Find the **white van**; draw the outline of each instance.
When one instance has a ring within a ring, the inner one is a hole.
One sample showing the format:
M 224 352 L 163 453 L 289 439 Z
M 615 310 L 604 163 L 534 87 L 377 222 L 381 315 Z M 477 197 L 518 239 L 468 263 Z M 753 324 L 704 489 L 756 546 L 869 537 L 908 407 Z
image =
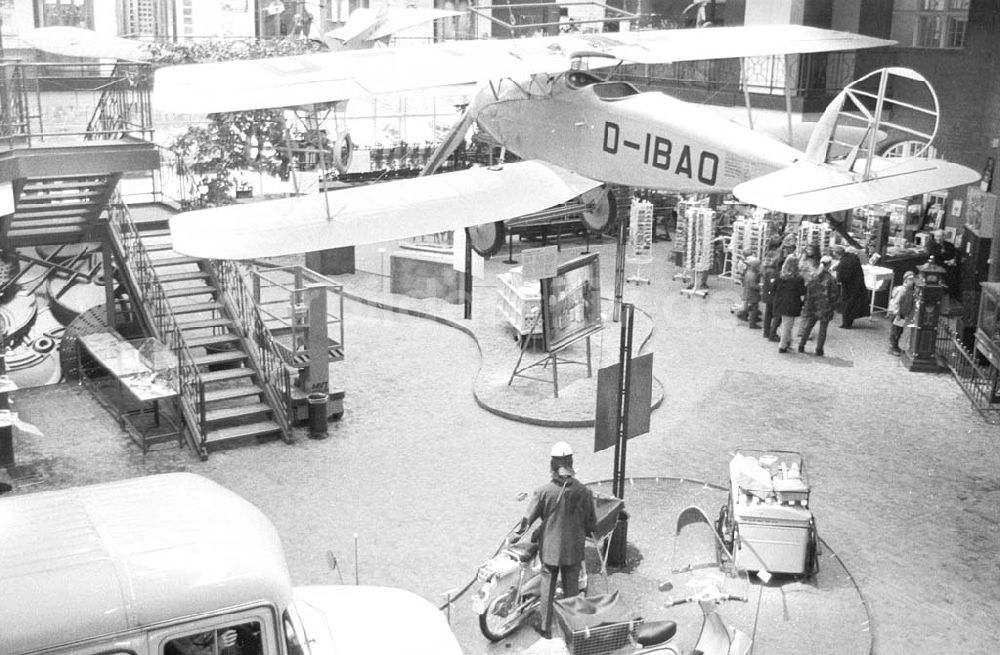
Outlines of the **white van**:
M 172 473 L 90 486 L 0 498 L 0 655 L 56 654 L 89 655 L 358 655 L 394 654 L 460 655 L 460 648 L 442 613 L 429 602 L 409 592 L 390 588 L 358 586 L 293 587 L 277 532 L 268 519 L 252 504 L 208 479 L 190 473 Z

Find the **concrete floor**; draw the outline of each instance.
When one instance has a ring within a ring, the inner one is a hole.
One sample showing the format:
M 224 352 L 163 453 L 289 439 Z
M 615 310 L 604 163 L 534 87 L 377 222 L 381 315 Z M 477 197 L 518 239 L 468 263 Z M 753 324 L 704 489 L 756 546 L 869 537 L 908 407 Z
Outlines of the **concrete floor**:
M 727 485 L 729 453 L 738 446 L 799 450 L 805 455 L 812 484 L 812 507 L 823 539 L 855 581 L 871 614 L 870 625 L 859 612 L 823 617 L 844 633 L 819 643 L 772 640 L 798 618 L 786 612 L 772 617 L 772 638 L 761 632 L 756 653 L 808 652 L 901 654 L 919 651 L 996 652 L 1000 604 L 1000 430 L 983 422 L 949 374 L 912 374 L 887 352 L 888 324 L 883 318 L 857 321 L 855 331 L 831 329 L 825 356 L 785 354 L 729 314 L 740 289 L 728 281 L 712 279 L 708 299 L 682 297 L 669 256 L 670 243 L 654 243 L 654 263 L 645 272 L 653 284 L 627 287 L 625 299 L 649 315 L 655 376 L 663 388 L 664 402 L 652 415 L 650 433 L 629 441 L 629 475 L 638 478 L 676 477 Z M 361 582 L 406 587 L 437 603 L 444 592 L 463 586 L 525 507 L 516 497 L 545 481 L 549 445 L 559 439 L 574 445 L 579 477 L 588 482 L 611 477 L 611 451 L 592 453 L 593 429 L 545 427 L 507 420 L 482 409 L 475 399 L 491 367 L 475 340 L 444 324 L 348 301 L 345 306 L 347 358 L 333 369 L 347 392 L 345 416 L 323 441 L 273 442 L 215 453 L 204 463 L 185 450 L 159 449 L 144 456 L 80 387 L 64 385 L 16 393 L 16 408 L 45 436 L 18 435 L 18 463 L 36 474 L 15 481 L 15 494 L 171 470 L 191 470 L 214 479 L 254 502 L 275 522 L 284 539 L 293 579 L 298 583 L 339 583 L 340 577 L 325 564 L 328 549 L 338 557 L 345 582 L 352 582 L 356 565 Z M 382 245 L 358 249 L 359 268 L 372 272 L 336 277 L 350 293 L 462 323 L 461 306 L 391 296 L 379 273 Z M 463 597 L 453 611 L 453 628 L 466 653 L 541 651 L 529 636 L 488 647 Z M 487 262 L 487 278 L 476 283 L 473 331 L 483 340 L 508 340 L 494 311 L 495 274 L 507 269 L 498 258 Z M 643 508 L 629 530 L 643 544 L 658 521 L 670 526 L 676 517 L 671 506 L 657 520 L 656 507 L 639 483 L 628 491 Z M 604 297 L 611 297 L 614 248 L 607 240 L 600 246 Z M 609 322 L 600 349 L 603 366 L 615 360 L 620 326 Z M 646 548 L 641 566 L 663 567 L 670 554 Z M 518 354 L 511 338 L 508 362 L 496 361 L 492 369 L 512 368 Z M 589 384 L 580 374 L 567 373 L 567 388 Z M 562 260 L 580 253 L 583 244 L 565 245 Z

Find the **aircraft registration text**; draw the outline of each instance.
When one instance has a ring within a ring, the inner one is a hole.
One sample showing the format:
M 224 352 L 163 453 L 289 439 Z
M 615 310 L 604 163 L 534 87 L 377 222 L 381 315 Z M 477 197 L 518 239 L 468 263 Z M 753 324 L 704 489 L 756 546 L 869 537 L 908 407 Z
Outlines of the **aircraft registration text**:
M 710 186 L 715 186 L 719 169 L 720 159 L 718 155 L 709 151 L 698 152 L 693 156 L 691 147 L 686 144 L 677 149 L 671 139 L 647 132 L 640 141 L 632 141 L 621 136 L 620 126 L 616 122 L 606 121 L 604 126 L 603 151 L 614 155 L 625 149 L 633 150 L 642 154 L 642 163 L 690 179 L 697 179 L 700 183 Z

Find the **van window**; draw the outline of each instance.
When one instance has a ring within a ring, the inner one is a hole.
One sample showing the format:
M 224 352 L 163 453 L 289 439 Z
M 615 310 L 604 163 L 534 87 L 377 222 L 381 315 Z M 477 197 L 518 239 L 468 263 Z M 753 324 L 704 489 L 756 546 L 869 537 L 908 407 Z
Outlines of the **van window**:
M 171 639 L 164 644 L 163 655 L 262 655 L 261 630 L 260 622 L 252 621 L 199 632 Z
M 305 636 L 298 621 L 297 615 L 291 613 L 286 609 L 283 613 L 282 620 L 286 644 L 286 648 L 288 655 L 306 655 L 302 642 Z

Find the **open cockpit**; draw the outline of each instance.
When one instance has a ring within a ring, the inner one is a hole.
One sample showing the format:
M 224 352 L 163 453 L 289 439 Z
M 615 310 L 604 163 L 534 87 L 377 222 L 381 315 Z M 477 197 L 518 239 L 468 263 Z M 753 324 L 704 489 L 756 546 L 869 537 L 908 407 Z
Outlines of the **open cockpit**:
M 581 70 L 573 70 L 566 74 L 566 84 L 573 89 L 580 89 L 592 86 L 594 94 L 603 100 L 615 100 L 636 95 L 640 93 L 632 84 L 622 81 L 607 81 L 587 71 Z

